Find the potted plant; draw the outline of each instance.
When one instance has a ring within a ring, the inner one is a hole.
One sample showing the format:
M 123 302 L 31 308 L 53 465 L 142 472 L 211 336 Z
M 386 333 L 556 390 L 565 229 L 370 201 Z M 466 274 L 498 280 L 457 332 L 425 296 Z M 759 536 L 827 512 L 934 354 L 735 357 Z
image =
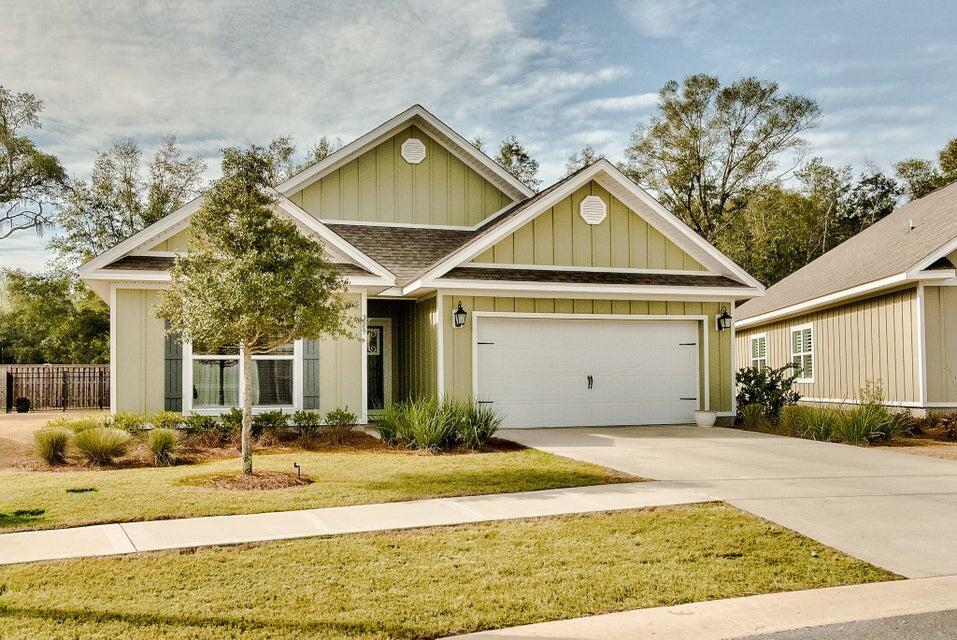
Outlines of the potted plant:
M 695 422 L 698 427 L 712 427 L 716 424 L 717 415 L 717 411 L 701 410 L 696 410 L 694 413 L 694 418 Z
M 31 404 L 30 400 L 25 397 L 17 397 L 14 402 L 15 411 L 18 413 L 25 413 L 29 412 Z

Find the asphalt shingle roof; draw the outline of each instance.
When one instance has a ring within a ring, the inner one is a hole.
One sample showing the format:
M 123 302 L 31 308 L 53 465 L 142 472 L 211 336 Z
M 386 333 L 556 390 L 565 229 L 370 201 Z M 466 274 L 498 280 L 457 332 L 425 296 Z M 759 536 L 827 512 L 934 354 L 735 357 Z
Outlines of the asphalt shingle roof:
M 925 197 L 907 204 L 807 265 L 768 288 L 764 297 L 751 299 L 736 310 L 736 318 L 740 320 L 764 314 L 833 293 L 905 272 L 957 237 L 957 182 Z
M 492 281 L 594 284 L 650 285 L 671 286 L 732 287 L 744 286 L 740 282 L 724 276 L 684 274 L 668 274 L 558 270 L 467 267 L 455 267 L 442 277 L 448 278 Z

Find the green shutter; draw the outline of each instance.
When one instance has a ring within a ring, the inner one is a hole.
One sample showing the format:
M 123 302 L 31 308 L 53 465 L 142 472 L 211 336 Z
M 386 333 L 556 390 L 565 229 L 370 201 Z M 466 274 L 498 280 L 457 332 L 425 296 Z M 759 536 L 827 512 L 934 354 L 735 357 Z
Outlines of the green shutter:
M 320 345 L 320 340 L 303 340 L 303 409 L 319 409 L 320 405 L 319 357 Z
M 164 352 L 164 408 L 168 411 L 182 412 L 182 344 L 178 334 L 166 334 Z M 165 321 L 165 329 L 169 329 L 169 322 Z

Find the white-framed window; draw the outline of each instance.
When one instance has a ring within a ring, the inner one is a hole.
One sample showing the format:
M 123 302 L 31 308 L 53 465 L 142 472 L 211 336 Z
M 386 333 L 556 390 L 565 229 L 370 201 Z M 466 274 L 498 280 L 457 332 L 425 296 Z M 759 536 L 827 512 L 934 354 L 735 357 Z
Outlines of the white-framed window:
M 750 367 L 767 367 L 767 335 L 763 333 L 750 336 Z
M 192 344 L 184 343 L 184 412 L 217 413 L 242 405 L 242 390 L 241 386 L 243 365 L 239 347 L 228 347 L 211 352 L 193 349 Z M 278 348 L 267 354 L 252 355 L 252 365 L 253 407 L 260 410 L 299 409 L 302 403 L 302 351 L 301 340 Z
M 798 375 L 797 382 L 814 382 L 814 357 L 813 353 L 814 339 L 812 323 L 790 327 L 791 362 L 798 367 Z

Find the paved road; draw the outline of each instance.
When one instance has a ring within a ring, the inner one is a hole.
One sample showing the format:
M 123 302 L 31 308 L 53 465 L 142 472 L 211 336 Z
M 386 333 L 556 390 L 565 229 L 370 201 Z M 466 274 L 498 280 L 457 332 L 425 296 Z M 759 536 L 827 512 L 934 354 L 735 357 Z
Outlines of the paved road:
M 885 448 L 864 448 L 718 428 L 704 429 L 691 426 L 648 427 L 505 430 L 503 437 L 562 455 L 607 466 L 647 478 L 672 481 L 689 488 L 698 489 L 855 556 L 910 578 L 957 574 L 957 545 L 949 543 L 957 530 L 957 461 L 937 459 L 898 452 Z
M 957 611 L 947 611 L 831 625 L 760 635 L 747 636 L 745 640 L 932 640 L 954 640 L 957 636 Z

